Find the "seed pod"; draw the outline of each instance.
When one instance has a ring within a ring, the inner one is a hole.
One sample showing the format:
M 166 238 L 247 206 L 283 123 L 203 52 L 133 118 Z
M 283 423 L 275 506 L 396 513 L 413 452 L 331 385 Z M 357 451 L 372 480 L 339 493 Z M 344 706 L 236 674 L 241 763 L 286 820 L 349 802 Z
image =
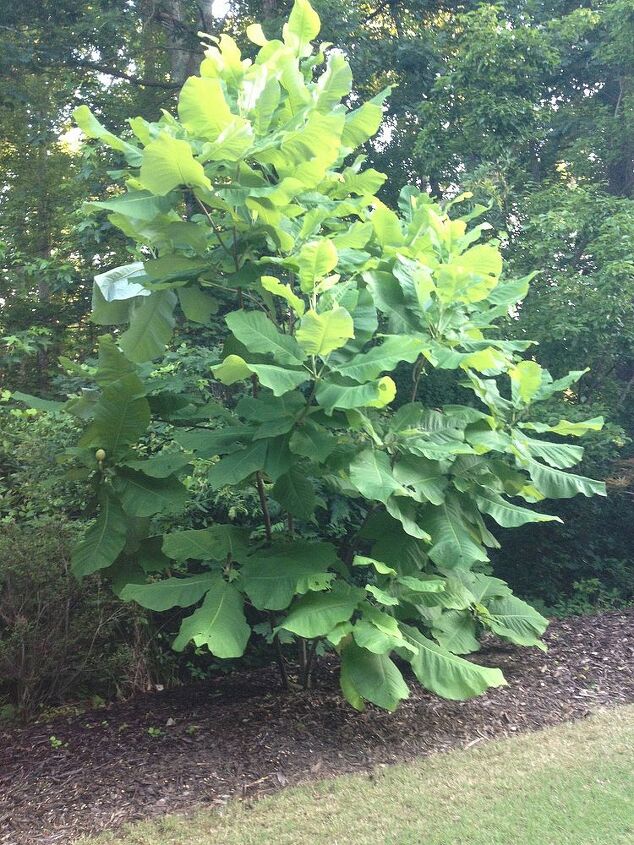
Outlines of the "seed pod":
M 102 449 L 98 449 L 95 453 L 95 459 L 100 463 L 101 463 L 105 460 L 106 456 L 106 452 Z

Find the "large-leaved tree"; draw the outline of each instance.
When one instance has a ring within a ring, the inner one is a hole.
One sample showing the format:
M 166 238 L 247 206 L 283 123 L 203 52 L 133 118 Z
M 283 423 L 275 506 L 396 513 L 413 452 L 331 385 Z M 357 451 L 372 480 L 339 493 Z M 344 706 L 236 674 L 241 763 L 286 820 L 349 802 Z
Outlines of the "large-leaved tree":
M 158 122 L 131 119 L 132 138 L 112 135 L 84 106 L 75 111 L 80 128 L 120 153 L 129 165 L 118 188 L 97 204 L 137 247 L 140 260 L 96 276 L 92 319 L 96 324 L 122 327 L 100 341 L 95 391 L 71 403 L 89 421 L 76 453 L 92 474 L 100 514 L 74 553 L 77 575 L 106 570 L 120 595 L 155 611 L 190 607 L 173 647 L 204 646 L 220 659 L 241 657 L 254 631 L 278 643 L 297 639 L 307 645 L 306 681 L 316 648 L 329 646 L 341 656 L 341 689 L 353 707 L 368 701 L 392 711 L 409 692 L 400 668 L 406 660 L 421 684 L 441 696 L 461 700 L 505 683 L 501 671 L 464 660 L 486 629 L 518 645 L 539 646 L 547 621 L 488 571 L 488 549 L 498 544 L 490 529 L 558 519 L 529 506 L 546 498 L 604 495 L 604 484 L 567 471 L 582 458 L 582 448 L 559 439 L 600 428 L 603 421 L 531 423 L 531 406 L 573 386 L 583 371 L 555 380 L 533 359 L 531 341 L 501 339 L 494 326 L 527 295 L 530 278 L 505 279 L 498 242 L 486 224 L 472 225 L 485 208 L 457 216 L 460 199 L 442 208 L 415 187 L 404 187 L 394 210 L 376 198 L 387 177 L 365 165 L 359 150 L 380 128 L 386 91 L 367 103 L 357 102 L 346 55 L 326 45 L 313 47 L 321 22 L 307 0 L 297 0 L 280 39 L 268 40 L 257 24 L 246 30 L 256 55 L 246 59 L 227 34 L 208 47 L 198 75 L 187 78 L 179 95 L 177 117 L 165 112 Z M 223 321 L 223 346 L 212 371 L 225 400 L 204 402 L 149 377 L 153 361 L 164 353 L 179 313 L 202 325 Z M 162 518 L 182 511 L 188 499 L 187 476 L 206 460 L 211 487 L 255 486 L 260 501 L 261 527 L 227 521 L 196 529 L 161 531 Z M 458 371 L 465 403 L 426 408 L 417 399 L 420 384 L 431 370 Z M 136 448 L 155 420 L 174 426 L 173 443 L 147 457 Z M 357 517 L 347 535 L 335 542 L 328 528 L 333 502 L 345 499 Z

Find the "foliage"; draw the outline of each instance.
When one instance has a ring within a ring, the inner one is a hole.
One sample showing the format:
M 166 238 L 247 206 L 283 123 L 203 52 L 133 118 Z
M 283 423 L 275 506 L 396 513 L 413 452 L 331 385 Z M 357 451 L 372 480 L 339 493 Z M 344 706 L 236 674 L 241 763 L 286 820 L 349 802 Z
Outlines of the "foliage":
M 0 393 L 0 523 L 10 523 L 18 521 L 23 525 L 42 519 L 78 518 L 86 506 L 87 488 L 85 483 L 67 478 L 67 469 L 57 461 L 63 450 L 74 444 L 81 429 L 76 420 L 67 414 L 51 413 L 33 408 L 19 409 L 12 400 L 12 395 L 8 391 Z
M 605 494 L 604 484 L 567 471 L 583 458 L 580 446 L 543 439 L 540 435 L 579 435 L 602 428 L 602 419 L 551 424 L 530 421 L 531 406 L 575 385 L 584 370 L 554 380 L 534 359 L 520 356 L 532 343 L 498 338 L 494 324 L 527 295 L 529 278 L 503 278 L 499 242 L 486 237 L 487 225 L 467 226 L 484 208 L 454 218 L 413 186 L 402 189 L 396 212 L 375 197 L 385 178 L 354 153 L 379 129 L 385 92 L 352 110 L 341 101 L 352 91 L 351 68 L 341 51 L 311 47 L 321 22 L 306 0 L 296 0 L 281 40 L 269 40 L 255 24 L 246 33 L 260 49 L 251 63 L 227 34 L 207 49 L 200 76 L 187 78 L 178 98 L 178 120 L 166 112 L 159 122 L 132 121 L 135 145 L 112 135 L 82 106 L 75 115 L 83 130 L 121 153 L 128 162 L 124 191 L 107 201 L 111 222 L 147 249 L 145 259 L 96 276 L 93 321 L 128 326 L 116 338 L 101 337 L 95 378 L 100 394 L 71 401 L 70 409 L 90 420 L 74 453 L 91 475 L 101 511 L 74 553 L 74 571 L 81 577 L 100 570 L 112 575 L 117 593 L 155 611 L 191 606 L 173 646 L 181 651 L 190 641 L 224 659 L 242 656 L 255 625 L 268 620 L 275 636 L 331 644 L 341 656 L 341 691 L 357 709 L 368 701 L 392 711 L 410 692 L 393 655 L 408 662 L 421 684 L 446 698 L 467 698 L 505 682 L 500 670 L 469 663 L 460 656 L 478 648 L 477 633 L 486 628 L 517 644 L 538 646 L 547 621 L 498 580 L 480 572 L 496 542 L 487 525 L 489 518 L 503 528 L 559 519 L 526 506 L 544 499 Z M 143 373 L 171 339 L 176 309 L 205 325 L 218 311 L 229 329 L 212 372 L 219 383 L 233 387 L 229 407 L 175 391 L 152 392 Z M 260 501 L 263 532 L 229 522 L 159 534 L 151 519 L 183 512 L 189 495 L 182 481 L 193 459 L 214 459 L 207 476 L 212 489 L 255 485 Z M 416 400 L 425 368 L 456 371 L 476 404 L 429 408 Z M 329 543 L 322 528 L 333 492 L 358 503 L 361 519 L 342 543 Z M 181 427 L 172 446 L 142 459 L 133 447 L 147 432 L 153 414 Z M 410 400 L 391 410 L 398 389 L 390 374 L 403 362 L 411 367 Z M 269 500 L 286 515 L 285 531 L 273 531 Z M 315 538 L 297 530 L 315 525 Z
M 70 545 L 78 533 L 58 517 L 56 522 L 31 522 L 22 526 L 4 525 L 0 537 L 0 703 L 4 699 L 21 718 L 31 717 L 43 708 L 60 704 L 71 697 L 122 694 L 146 688 L 151 676 L 146 640 L 147 632 L 143 614 L 115 599 L 109 590 L 94 577 L 79 584 L 70 571 Z

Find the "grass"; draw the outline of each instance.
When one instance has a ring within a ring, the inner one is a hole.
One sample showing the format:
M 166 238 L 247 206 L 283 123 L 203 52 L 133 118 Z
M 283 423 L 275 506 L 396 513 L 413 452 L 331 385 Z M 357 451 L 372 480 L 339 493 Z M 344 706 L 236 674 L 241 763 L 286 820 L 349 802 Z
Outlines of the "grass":
M 586 720 L 445 754 L 440 754 L 412 763 L 378 769 L 373 775 L 350 775 L 291 788 L 248 805 L 235 801 L 223 811 L 198 811 L 188 816 L 173 816 L 128 827 L 124 831 L 81 842 L 85 845 L 332 845 L 554 845 L 631 845 L 634 841 L 634 705 L 600 713 Z

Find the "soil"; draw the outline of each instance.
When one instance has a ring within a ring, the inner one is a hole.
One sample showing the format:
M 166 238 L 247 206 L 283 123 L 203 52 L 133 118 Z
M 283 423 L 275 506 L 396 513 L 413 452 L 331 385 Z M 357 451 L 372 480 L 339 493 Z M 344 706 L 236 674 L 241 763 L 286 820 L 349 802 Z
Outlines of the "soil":
M 545 653 L 489 640 L 473 660 L 502 668 L 509 685 L 467 702 L 444 701 L 412 685 L 412 695 L 393 715 L 371 707 L 359 714 L 346 705 L 338 692 L 336 665 L 323 659 L 318 668 L 317 688 L 308 692 L 281 693 L 275 666 L 231 675 L 174 690 L 152 693 L 75 716 L 62 716 L 20 728 L 0 729 L 0 844 L 5 845 L 68 845 L 80 836 L 115 828 L 126 822 L 205 805 L 221 805 L 236 797 L 247 799 L 303 780 L 354 771 L 370 771 L 376 766 L 414 758 L 583 717 L 599 709 L 634 702 L 634 609 L 552 622 L 545 639 L 550 649 Z

